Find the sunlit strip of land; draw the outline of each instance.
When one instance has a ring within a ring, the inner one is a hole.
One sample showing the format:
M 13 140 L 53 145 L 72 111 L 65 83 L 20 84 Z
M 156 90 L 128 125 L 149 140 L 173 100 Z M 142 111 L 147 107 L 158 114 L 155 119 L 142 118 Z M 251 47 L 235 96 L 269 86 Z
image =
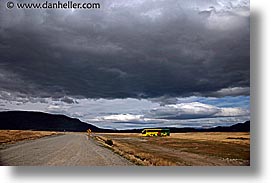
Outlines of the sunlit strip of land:
M 99 134 L 95 134 L 95 138 L 103 142 L 112 140 L 113 144 L 112 146 L 106 145 L 115 152 L 139 165 L 152 166 L 250 166 L 250 132 L 192 132 L 190 133 L 173 133 L 168 137 L 143 137 L 139 134 Z
M 60 134 L 60 132 L 46 131 L 40 131 L 22 130 L 0 130 L 0 144 L 15 143 L 19 141 L 28 140 L 32 140 L 47 136 L 55 135 Z

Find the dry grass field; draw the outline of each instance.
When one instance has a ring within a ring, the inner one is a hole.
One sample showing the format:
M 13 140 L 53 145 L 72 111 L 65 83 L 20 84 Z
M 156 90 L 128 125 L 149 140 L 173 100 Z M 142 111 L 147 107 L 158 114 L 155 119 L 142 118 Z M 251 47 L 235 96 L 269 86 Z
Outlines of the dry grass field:
M 56 135 L 58 132 L 41 131 L 37 131 L 19 130 L 0 130 L 0 144 L 13 143 L 24 140 L 30 140 L 37 139 L 43 137 L 52 135 Z
M 250 133 L 242 132 L 193 132 L 191 133 L 183 133 L 173 134 L 169 137 L 143 137 L 138 134 L 95 134 L 98 140 L 103 142 L 109 139 L 113 141 L 113 146 L 107 146 L 117 153 L 138 165 L 153 166 L 250 166 Z
M 144 137 L 139 134 L 121 133 L 99 133 L 93 134 L 93 138 L 100 142 L 118 154 L 124 157 L 137 165 L 152 166 L 250 166 L 250 133 L 242 132 L 193 132 L 191 133 L 173 133 L 168 137 Z M 62 132 L 31 131 L 13 130 L 0 130 L 0 144 L 6 144 L 13 143 L 24 140 L 31 140 L 52 135 L 57 135 Z M 74 132 L 65 132 L 69 134 Z M 86 133 L 80 133 L 84 135 Z M 109 145 L 106 144 L 107 141 Z

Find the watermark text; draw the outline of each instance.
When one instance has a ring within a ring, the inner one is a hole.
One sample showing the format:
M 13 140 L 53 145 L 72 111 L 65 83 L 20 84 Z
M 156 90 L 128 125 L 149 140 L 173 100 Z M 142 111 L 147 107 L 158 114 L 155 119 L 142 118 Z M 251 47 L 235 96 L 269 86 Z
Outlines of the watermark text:
M 6 3 L 6 7 L 9 9 L 17 8 L 18 9 L 100 9 L 100 3 L 90 2 L 82 2 L 84 3 L 69 1 L 63 2 L 59 1 L 53 2 L 49 2 L 47 1 L 39 3 L 39 2 L 34 3 L 28 2 L 30 3 L 22 2 L 15 2 L 9 1 Z

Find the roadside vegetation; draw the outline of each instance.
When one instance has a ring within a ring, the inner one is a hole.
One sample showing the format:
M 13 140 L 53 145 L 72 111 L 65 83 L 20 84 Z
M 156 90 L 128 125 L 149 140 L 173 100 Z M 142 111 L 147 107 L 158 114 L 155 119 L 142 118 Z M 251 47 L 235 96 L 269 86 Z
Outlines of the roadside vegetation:
M 232 166 L 246 166 L 250 165 L 250 133 L 228 132 L 196 132 L 194 133 L 189 133 L 173 134 L 169 137 L 143 137 L 137 134 L 98 134 L 94 137 L 107 147 L 111 149 L 116 153 L 124 157 L 137 165 L 152 166 Z M 112 140 L 112 145 L 108 145 L 106 142 Z
M 32 140 L 47 136 L 56 135 L 60 132 L 42 131 L 38 131 L 20 130 L 0 130 L 0 144 L 14 143 L 19 141 L 26 140 Z

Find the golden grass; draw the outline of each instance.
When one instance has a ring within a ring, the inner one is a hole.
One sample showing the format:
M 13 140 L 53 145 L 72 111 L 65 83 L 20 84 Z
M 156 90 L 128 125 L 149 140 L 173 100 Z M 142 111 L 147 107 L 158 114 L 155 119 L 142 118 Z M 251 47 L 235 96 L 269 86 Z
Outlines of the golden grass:
M 37 131 L 19 130 L 0 130 L 0 144 L 9 143 L 13 143 L 24 140 L 31 140 L 36 139 L 47 136 L 54 135 L 58 134 L 58 132 L 42 131 Z
M 225 142 L 241 144 L 250 144 L 250 133 L 248 132 L 194 132 L 190 133 L 173 133 L 171 134 L 171 138 L 187 139 L 192 140 L 210 141 Z
M 100 139 L 103 144 L 106 139 L 110 139 L 114 142 L 113 146 L 107 146 L 120 155 L 128 159 L 137 165 L 154 166 L 173 166 L 178 165 L 182 166 L 191 165 L 196 165 L 200 166 L 209 165 L 250 165 L 250 133 L 228 132 L 193 132 L 191 133 L 183 133 L 173 134 L 169 137 L 143 137 L 139 134 L 123 134 L 119 133 L 107 134 L 96 134 L 97 139 Z

